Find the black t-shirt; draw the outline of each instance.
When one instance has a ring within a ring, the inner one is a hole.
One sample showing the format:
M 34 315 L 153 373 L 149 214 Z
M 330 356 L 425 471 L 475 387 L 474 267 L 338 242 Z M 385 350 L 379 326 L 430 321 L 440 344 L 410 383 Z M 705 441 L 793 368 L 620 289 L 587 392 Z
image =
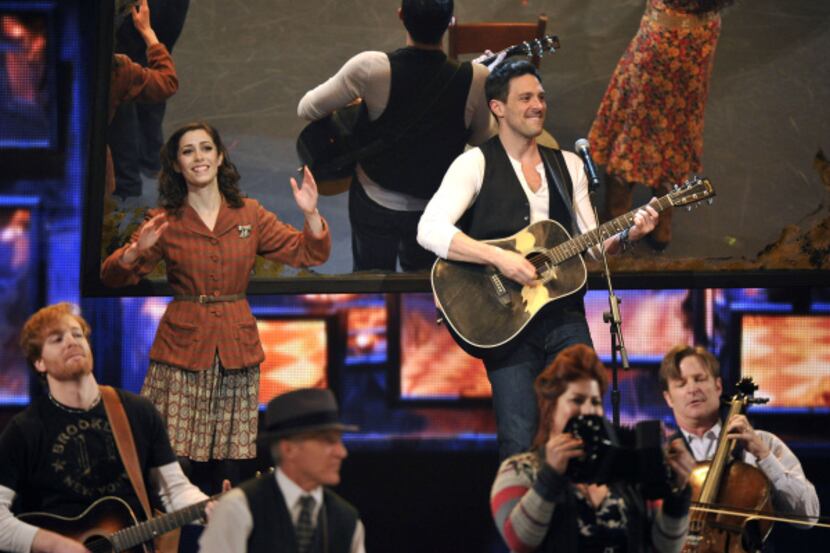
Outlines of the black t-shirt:
M 103 404 L 99 403 L 89 411 L 70 411 L 55 405 L 49 397 L 44 396 L 34 400 L 26 410 L 14 417 L 0 436 L 0 484 L 14 490 L 17 494 L 12 510 L 17 514 L 35 511 L 47 512 L 63 516 L 76 516 L 94 501 L 105 496 L 117 496 L 127 501 L 140 519 L 144 518 L 143 511 L 131 485 L 119 455 Z M 129 392 L 118 390 L 131 427 L 145 482 L 149 486 L 149 469 L 176 462 L 161 415 L 149 401 Z

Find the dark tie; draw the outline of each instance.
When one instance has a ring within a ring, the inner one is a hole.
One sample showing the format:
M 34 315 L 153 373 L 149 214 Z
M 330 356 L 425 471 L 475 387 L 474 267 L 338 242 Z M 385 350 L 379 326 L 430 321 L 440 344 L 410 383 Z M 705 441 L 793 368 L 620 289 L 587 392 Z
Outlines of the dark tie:
M 301 506 L 300 513 L 296 525 L 295 531 L 297 540 L 298 553 L 307 553 L 310 551 L 314 530 L 312 523 L 312 514 L 315 504 L 315 499 L 309 495 L 304 495 L 299 498 L 299 502 Z

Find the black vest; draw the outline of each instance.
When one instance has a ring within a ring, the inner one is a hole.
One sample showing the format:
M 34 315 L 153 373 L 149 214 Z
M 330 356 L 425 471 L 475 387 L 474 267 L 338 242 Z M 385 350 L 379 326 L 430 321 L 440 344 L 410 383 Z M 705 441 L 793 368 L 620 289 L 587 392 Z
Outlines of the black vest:
M 465 108 L 472 78 L 472 67 L 470 63 L 459 64 L 448 60 L 443 52 L 413 48 L 404 48 L 388 54 L 391 68 L 391 83 L 389 100 L 384 111 L 378 119 L 369 124 L 363 135 L 363 143 L 369 143 L 378 138 L 389 139 L 390 145 L 377 155 L 360 160 L 361 167 L 372 180 L 387 189 L 425 199 L 431 198 L 439 186 L 445 173 L 454 159 L 463 152 L 469 133 L 465 123 Z M 440 98 L 423 114 L 429 103 L 440 94 Z M 423 98 L 424 90 L 435 91 L 429 98 Z M 423 113 L 415 123 L 411 122 L 419 113 Z M 452 67 L 459 70 L 453 74 Z M 396 138 L 405 129 L 402 137 Z
M 483 240 L 505 238 L 519 231 L 530 224 L 530 209 L 529 202 L 506 152 L 498 136 L 495 136 L 480 146 L 485 160 L 485 170 L 480 192 L 473 204 L 462 217 L 458 224 L 465 233 L 474 239 Z M 549 191 L 549 218 L 558 222 L 572 235 L 575 224 L 571 216 L 573 189 L 573 185 L 561 151 L 538 146 L 543 159 Z M 568 196 L 568 205 L 564 200 L 556 182 L 561 182 Z
M 297 547 L 294 526 L 283 496 L 272 473 L 246 481 L 240 486 L 246 497 L 253 520 L 253 527 L 248 540 L 248 553 L 297 553 Z M 354 507 L 334 493 L 324 487 L 324 503 L 318 517 L 311 549 L 312 553 L 349 553 L 353 536 L 358 519 L 358 514 Z
M 485 170 L 480 192 L 474 202 L 458 222 L 458 227 L 469 236 L 478 240 L 487 240 L 505 238 L 514 234 L 530 224 L 530 206 L 526 195 L 498 135 L 496 135 L 480 146 L 485 158 Z M 576 231 L 576 223 L 571 215 L 573 202 L 573 184 L 561 151 L 539 146 L 539 150 L 543 160 L 549 192 L 549 218 L 558 222 L 573 236 Z M 587 289 L 584 285 L 580 291 L 557 301 L 545 308 L 548 313 L 566 310 L 584 312 L 583 298 Z M 563 195 L 567 194 L 567 205 Z

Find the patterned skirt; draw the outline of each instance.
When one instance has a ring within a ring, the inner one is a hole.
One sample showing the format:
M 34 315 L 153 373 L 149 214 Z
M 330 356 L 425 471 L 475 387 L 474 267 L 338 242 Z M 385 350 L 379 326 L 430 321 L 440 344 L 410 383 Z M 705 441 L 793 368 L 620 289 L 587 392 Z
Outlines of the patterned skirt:
M 665 0 L 649 0 L 638 32 L 621 58 L 612 76 L 589 134 L 589 138 L 597 162 L 606 165 L 606 171 L 632 183 L 640 183 L 653 187 L 681 182 L 691 174 L 702 170 L 701 157 L 703 145 L 703 121 L 715 51 L 721 28 L 720 17 L 715 13 L 697 18 L 670 9 Z M 681 24 L 688 19 L 689 25 Z
M 211 367 L 202 371 L 190 371 L 151 360 L 141 393 L 153 403 L 166 421 L 170 441 L 176 455 L 196 461 L 207 461 L 213 459 L 250 459 L 256 456 L 256 441 L 258 415 L 259 366 L 228 370 L 223 367 L 217 355 Z

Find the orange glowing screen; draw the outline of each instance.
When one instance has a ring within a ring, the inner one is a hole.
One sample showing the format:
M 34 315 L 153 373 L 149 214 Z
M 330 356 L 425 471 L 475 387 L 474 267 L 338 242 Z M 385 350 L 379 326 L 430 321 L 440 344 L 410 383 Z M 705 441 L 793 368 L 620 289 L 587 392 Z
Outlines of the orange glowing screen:
M 328 361 L 326 321 L 321 319 L 298 319 L 292 320 L 260 319 L 257 323 L 261 340 L 266 357 L 260 368 L 260 383 L 259 402 L 264 405 L 273 397 L 298 388 L 307 387 L 327 388 L 327 365 Z
M 680 343 L 694 343 L 690 316 L 683 307 L 689 292 L 685 290 L 621 290 L 616 293 L 621 298 L 620 308 L 624 339 L 629 356 L 660 358 L 674 345 Z M 609 309 L 607 292 L 596 291 L 587 293 L 585 300 L 586 314 L 594 347 L 600 355 L 610 355 L 611 345 L 609 325 L 604 322 L 603 313 Z
M 805 408 L 830 407 L 830 316 L 800 316 L 744 315 L 742 319 L 741 358 L 741 375 L 751 376 L 759 387 L 758 396 L 770 398 L 769 407 Z
M 493 394 L 482 362 L 466 354 L 454 341 L 444 326 L 437 325 L 435 321 L 435 310 L 431 294 L 408 294 L 402 296 L 401 323 L 401 396 L 408 399 L 423 398 L 487 398 Z

